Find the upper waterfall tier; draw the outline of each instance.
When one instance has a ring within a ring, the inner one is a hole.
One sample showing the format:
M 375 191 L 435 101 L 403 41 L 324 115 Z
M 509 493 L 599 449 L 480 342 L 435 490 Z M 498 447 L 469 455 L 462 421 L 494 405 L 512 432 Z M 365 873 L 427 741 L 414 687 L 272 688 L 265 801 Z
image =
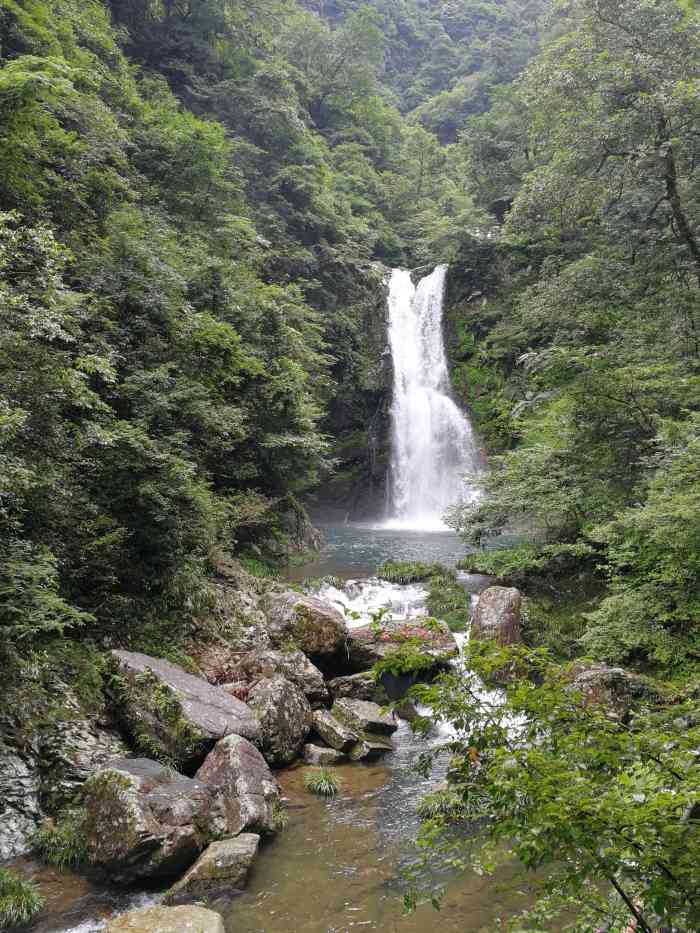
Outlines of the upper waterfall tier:
M 441 264 L 415 288 L 408 270 L 393 269 L 389 281 L 389 340 L 393 363 L 394 381 L 391 413 L 392 427 L 391 488 L 392 501 L 389 526 L 425 530 L 445 530 L 443 517 L 448 507 L 462 500 L 473 500 L 478 490 L 465 484 L 464 474 L 478 470 L 478 457 L 469 421 L 450 397 L 450 382 L 444 345 L 442 324 L 443 302 L 447 266 Z

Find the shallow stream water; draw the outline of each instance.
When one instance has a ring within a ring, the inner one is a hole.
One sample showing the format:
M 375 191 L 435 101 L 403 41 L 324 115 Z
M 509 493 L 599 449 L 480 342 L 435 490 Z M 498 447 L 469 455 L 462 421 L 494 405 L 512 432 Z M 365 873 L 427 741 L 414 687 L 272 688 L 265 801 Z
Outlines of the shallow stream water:
M 446 738 L 438 730 L 426 738 L 415 736 L 408 724 L 402 721 L 394 737 L 394 751 L 377 762 L 342 765 L 335 769 L 342 782 L 340 796 L 327 802 L 306 792 L 303 787 L 304 765 L 298 764 L 277 774 L 288 807 L 289 825 L 277 838 L 265 844 L 253 867 L 247 889 L 227 906 L 216 905 L 226 920 L 227 933 L 342 933 L 346 931 L 379 930 L 401 933 L 432 933 L 437 928 L 448 933 L 480 933 L 493 928 L 497 919 L 511 916 L 525 904 L 518 879 L 507 870 L 489 878 L 470 873 L 439 879 L 448 885 L 440 913 L 425 905 L 409 916 L 403 914 L 404 869 L 416 859 L 417 805 L 423 796 L 443 780 L 445 763 L 438 764 L 428 781 L 413 769 L 422 750 Z M 386 558 L 433 561 L 454 565 L 465 551 L 458 538 L 448 533 L 389 532 L 357 526 L 326 529 L 327 549 L 311 566 L 293 568 L 295 579 L 332 574 L 353 583 L 340 588 L 325 583 L 323 597 L 342 603 L 360 615 L 348 624 L 363 624 L 371 611 L 389 604 L 393 618 L 410 618 L 424 612 L 425 591 L 419 586 L 400 587 L 371 578 L 379 564 Z M 116 912 L 159 900 L 159 893 L 105 891 L 83 879 L 24 862 L 24 872 L 35 877 L 50 900 L 48 912 L 37 928 L 37 933 L 92 933 L 105 927 L 105 918 Z M 486 583 L 485 578 L 462 575 L 462 582 L 468 590 L 479 591 Z

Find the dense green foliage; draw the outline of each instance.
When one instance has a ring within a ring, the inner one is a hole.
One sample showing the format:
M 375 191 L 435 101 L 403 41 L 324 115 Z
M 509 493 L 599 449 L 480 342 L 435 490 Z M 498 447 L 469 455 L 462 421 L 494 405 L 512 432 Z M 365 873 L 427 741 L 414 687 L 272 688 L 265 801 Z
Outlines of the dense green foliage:
M 441 751 L 451 755 L 448 795 L 425 803 L 421 839 L 431 860 L 439 854 L 454 864 L 474 862 L 487 870 L 514 857 L 527 869 L 540 869 L 541 890 L 535 907 L 511 923 L 511 929 L 560 929 L 624 931 L 634 917 L 637 931 L 697 929 L 700 919 L 697 889 L 697 866 L 700 855 L 700 825 L 697 803 L 700 792 L 700 774 L 697 764 L 700 715 L 697 693 L 651 704 L 639 700 L 626 716 L 612 715 L 608 708 L 571 688 L 571 670 L 554 665 L 543 653 L 522 649 L 497 649 L 475 643 L 467 648 L 466 664 L 484 679 L 510 662 L 530 675 L 507 685 L 505 695 L 486 695 L 477 680 L 451 673 L 435 684 L 413 688 L 416 698 L 432 707 L 438 720 L 451 723 L 457 732 Z M 454 835 L 448 826 L 455 818 L 468 819 L 483 832 Z M 432 753 L 424 757 L 423 766 L 429 769 Z
M 515 546 L 470 554 L 468 565 L 526 588 L 525 639 L 566 659 L 583 653 L 684 682 L 697 679 L 700 642 L 700 23 L 696 3 L 671 0 L 452 0 L 433 4 L 415 0 L 0 0 L 0 634 L 17 679 L 30 653 L 42 671 L 58 668 L 89 706 L 100 692 L 103 648 L 124 643 L 176 658 L 184 624 L 210 604 L 209 573 L 222 555 L 238 555 L 256 576 L 269 576 L 292 548 L 310 544 L 303 502 L 314 489 L 356 504 L 383 471 L 388 400 L 382 283 L 385 265 L 450 263 L 447 325 L 455 391 L 469 406 L 489 459 L 482 499 L 450 517 L 470 545 L 515 539 Z M 492 709 L 454 678 L 424 697 L 462 732 L 450 793 L 424 815 L 484 817 L 498 843 L 508 840 L 524 865 L 547 868 L 549 906 L 581 898 L 619 929 L 637 912 L 637 926 L 698 927 L 692 871 L 697 861 L 697 688 L 639 711 L 625 724 L 576 702 L 553 664 L 538 654 L 521 659 L 537 676 L 511 685 L 504 706 Z M 390 564 L 380 570 L 387 580 L 428 584 L 429 610 L 458 630 L 466 623 L 469 601 L 453 576 L 432 565 Z M 55 827 L 42 838 L 45 852 L 72 859 L 70 828 Z M 0 887 L 20 909 L 31 908 L 31 892 L 3 873 Z M 398 671 L 417 669 L 418 647 L 412 644 L 388 661 Z M 526 719 L 522 741 L 509 732 L 513 716 Z M 489 665 L 474 648 L 475 669 Z
M 520 581 L 530 575 L 551 581 L 586 563 L 609 586 L 598 607 L 588 613 L 581 646 L 598 658 L 664 670 L 692 670 L 699 656 L 698 415 L 700 408 L 700 361 L 696 334 L 700 323 L 700 158 L 699 137 L 700 23 L 695 10 L 652 0 L 578 1 L 558 8 L 553 35 L 519 80 L 500 93 L 490 113 L 473 119 L 462 137 L 478 200 L 495 211 L 496 201 L 509 208 L 500 237 L 489 244 L 464 241 L 453 284 L 452 343 L 458 385 L 473 393 L 475 412 L 493 455 L 482 501 L 452 516 L 469 541 L 479 544 L 506 530 L 523 540 L 514 550 L 486 552 L 468 563 Z
M 442 138 L 454 138 L 460 112 L 482 113 L 492 86 L 512 78 L 536 46 L 534 12 L 514 2 L 505 9 L 464 0 L 439 13 L 417 4 L 351 3 L 325 6 L 319 14 L 292 0 L 197 0 L 193 3 L 54 0 L 0 0 L 0 522 L 4 640 L 25 641 L 97 624 L 129 640 L 134 617 L 172 624 L 206 604 L 208 566 L 220 551 L 273 560 L 307 538 L 301 496 L 316 484 L 337 456 L 350 484 L 366 480 L 370 435 L 386 410 L 387 388 L 382 362 L 382 262 L 427 262 L 451 247 L 455 232 L 481 222 L 467 187 L 462 149 L 442 146 L 432 129 L 449 125 Z M 440 103 L 444 119 L 415 113 L 472 81 L 455 105 Z M 501 42 L 503 54 L 496 60 L 490 45 Z

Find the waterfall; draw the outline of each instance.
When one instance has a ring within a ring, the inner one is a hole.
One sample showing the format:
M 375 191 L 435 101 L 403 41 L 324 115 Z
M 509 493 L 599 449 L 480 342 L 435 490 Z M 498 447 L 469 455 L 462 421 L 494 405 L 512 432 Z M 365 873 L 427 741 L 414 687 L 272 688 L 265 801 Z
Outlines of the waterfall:
M 447 266 L 440 265 L 415 288 L 408 270 L 394 269 L 389 277 L 389 340 L 393 363 L 394 382 L 391 412 L 392 432 L 392 449 L 390 479 L 392 500 L 389 527 L 422 530 L 446 530 L 442 518 L 447 508 L 461 501 L 472 501 L 479 492 L 464 483 L 463 474 L 477 471 L 479 460 L 469 421 L 450 397 L 450 383 L 442 331 L 443 300 Z

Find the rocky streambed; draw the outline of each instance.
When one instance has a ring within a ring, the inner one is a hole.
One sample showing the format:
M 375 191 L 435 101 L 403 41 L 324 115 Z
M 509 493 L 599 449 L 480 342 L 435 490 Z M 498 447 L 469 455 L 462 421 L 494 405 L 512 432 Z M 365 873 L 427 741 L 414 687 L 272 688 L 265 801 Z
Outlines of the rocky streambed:
M 245 622 L 192 638 L 191 653 L 197 668 L 191 672 L 167 660 L 127 650 L 110 651 L 103 675 L 104 702 L 99 717 L 90 714 L 68 690 L 61 695 L 60 716 L 36 717 L 34 731 L 28 731 L 25 711 L 6 711 L 2 737 L 5 759 L 0 850 L 6 859 L 28 854 L 37 825 L 62 832 L 66 819 L 81 839 L 85 872 L 95 884 L 168 888 L 161 896 L 165 904 L 180 904 L 242 890 L 261 845 L 276 835 L 283 819 L 278 770 L 296 761 L 341 766 L 348 762 L 373 761 L 392 751 L 398 722 L 375 702 L 386 698 L 367 671 L 392 647 L 417 638 L 436 671 L 455 655 L 455 642 L 447 627 L 412 625 L 406 604 L 379 628 L 366 624 L 370 617 L 347 616 L 330 600 L 273 587 L 247 601 Z M 221 606 L 236 601 L 232 591 L 250 582 L 230 566 L 222 577 Z

